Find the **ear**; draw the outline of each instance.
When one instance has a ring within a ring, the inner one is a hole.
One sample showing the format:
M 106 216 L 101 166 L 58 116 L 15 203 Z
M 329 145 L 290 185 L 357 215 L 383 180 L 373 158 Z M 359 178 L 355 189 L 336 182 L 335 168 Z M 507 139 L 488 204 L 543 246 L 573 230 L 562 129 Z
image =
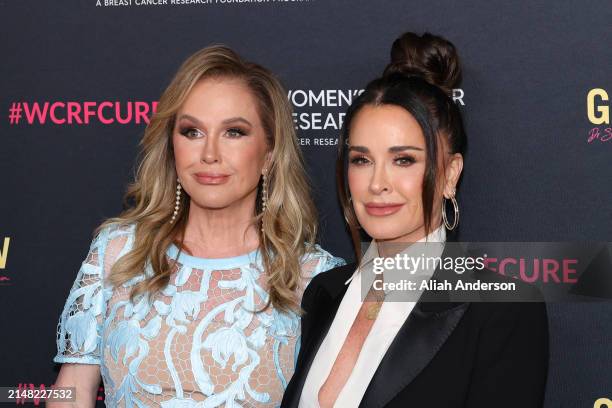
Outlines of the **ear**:
M 444 197 L 449 198 L 453 197 L 455 195 L 456 187 L 462 171 L 463 167 L 463 157 L 460 153 L 456 153 L 451 156 L 445 167 L 445 183 L 443 193 Z

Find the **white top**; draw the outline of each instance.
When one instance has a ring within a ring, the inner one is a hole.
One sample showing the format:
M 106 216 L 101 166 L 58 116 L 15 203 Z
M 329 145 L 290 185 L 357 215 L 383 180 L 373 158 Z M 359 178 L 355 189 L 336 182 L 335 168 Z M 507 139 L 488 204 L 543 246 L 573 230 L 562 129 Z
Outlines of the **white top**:
M 375 278 L 372 269 L 373 258 L 379 256 L 376 242 L 372 241 L 356 271 L 345 284 L 350 284 L 342 300 L 332 324 L 313 361 L 304 385 L 299 404 L 299 408 L 320 408 L 318 398 L 319 390 L 327 378 L 354 321 L 362 305 L 362 287 L 365 294 Z M 363 345 L 353 370 L 335 402 L 334 407 L 358 407 L 374 374 L 390 345 L 417 302 L 399 301 L 388 301 L 396 295 L 401 299 L 401 294 L 386 292 L 386 296 L 378 315 Z M 441 226 L 419 242 L 427 242 L 426 246 L 410 247 L 399 253 L 411 256 L 419 256 L 426 250 L 426 256 L 441 256 L 446 238 L 445 228 Z M 397 277 L 387 276 L 393 272 L 383 271 L 383 281 L 398 282 Z M 416 272 L 419 276 L 426 275 L 428 279 L 434 272 L 434 267 L 428 270 L 422 269 Z M 364 278 L 369 281 L 361 285 Z

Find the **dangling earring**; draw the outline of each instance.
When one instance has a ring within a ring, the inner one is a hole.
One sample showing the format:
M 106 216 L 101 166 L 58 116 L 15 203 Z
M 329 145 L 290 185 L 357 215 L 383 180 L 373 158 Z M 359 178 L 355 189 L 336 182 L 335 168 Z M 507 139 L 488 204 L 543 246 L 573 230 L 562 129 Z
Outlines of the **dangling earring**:
M 264 214 L 267 208 L 268 195 L 267 184 L 267 170 L 264 169 L 264 171 L 262 175 L 263 178 L 262 183 L 262 204 L 261 209 L 262 207 L 261 229 L 262 237 L 264 234 Z
M 450 199 L 453 205 L 454 211 L 454 221 L 452 225 L 450 225 L 447 219 L 446 212 L 446 198 L 443 198 L 442 207 L 442 215 L 445 226 L 449 231 L 455 229 L 458 224 L 459 220 L 459 209 L 457 201 L 455 198 L 455 191 L 454 188 Z
M 180 208 L 181 192 L 182 187 L 180 183 L 180 179 L 177 178 L 176 198 L 174 210 L 170 223 L 171 224 L 174 222 L 178 214 Z

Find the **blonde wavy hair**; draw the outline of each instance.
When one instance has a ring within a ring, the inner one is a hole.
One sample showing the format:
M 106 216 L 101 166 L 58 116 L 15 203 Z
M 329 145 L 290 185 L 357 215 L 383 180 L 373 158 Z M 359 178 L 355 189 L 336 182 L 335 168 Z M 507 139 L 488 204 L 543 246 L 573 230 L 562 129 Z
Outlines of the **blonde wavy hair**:
M 96 232 L 112 224 L 126 225 L 135 223 L 135 237 L 132 250 L 113 264 L 108 281 L 116 287 L 143 273 L 149 262 L 153 274 L 135 285 L 130 294 L 131 300 L 140 295 L 153 295 L 168 285 L 175 262 L 170 264 L 165 255 L 168 248 L 180 236 L 179 250 L 183 249 L 183 239 L 189 210 L 190 198 L 184 193 L 176 223 L 171 224 L 170 220 L 174 210 L 177 179 L 171 138 L 177 112 L 196 83 L 207 77 L 242 79 L 258 101 L 258 110 L 271 152 L 270 163 L 268 167 L 268 198 L 265 212 L 261 213 L 261 179 L 259 186 L 253 223 L 256 227 L 263 223 L 263 234 L 260 227 L 260 250 L 268 281 L 269 299 L 263 310 L 271 304 L 279 310 L 299 310 L 299 301 L 296 295 L 300 284 L 302 256 L 311 250 L 317 234 L 317 217 L 304 167 L 304 162 L 297 143 L 291 109 L 285 89 L 271 72 L 257 64 L 246 61 L 226 46 L 216 45 L 202 49 L 191 56 L 184 62 L 159 100 L 157 110 L 146 129 L 140 145 L 141 151 L 134 181 L 128 187 L 125 197 L 126 209 L 118 216 L 105 221 Z

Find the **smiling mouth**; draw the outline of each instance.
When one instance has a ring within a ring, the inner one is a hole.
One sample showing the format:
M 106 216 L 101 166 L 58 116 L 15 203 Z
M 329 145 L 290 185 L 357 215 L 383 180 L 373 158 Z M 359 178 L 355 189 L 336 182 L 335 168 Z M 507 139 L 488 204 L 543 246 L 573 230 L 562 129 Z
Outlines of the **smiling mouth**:
M 229 175 L 224 174 L 210 173 L 197 173 L 193 175 L 195 179 L 199 184 L 206 185 L 218 185 L 226 183 L 229 179 Z
M 397 212 L 402 208 L 404 204 L 365 204 L 366 211 L 369 215 L 378 216 L 386 216 L 391 215 Z

